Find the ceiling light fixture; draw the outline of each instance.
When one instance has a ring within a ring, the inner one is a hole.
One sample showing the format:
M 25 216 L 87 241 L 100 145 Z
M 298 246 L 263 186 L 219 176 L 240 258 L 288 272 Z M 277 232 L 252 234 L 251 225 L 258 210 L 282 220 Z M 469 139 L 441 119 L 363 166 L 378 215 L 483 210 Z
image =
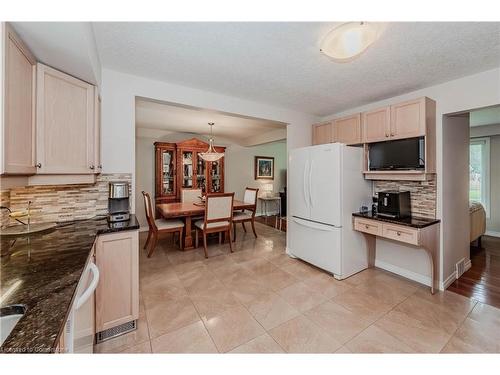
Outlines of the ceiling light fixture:
M 220 153 L 216 151 L 213 144 L 214 142 L 212 128 L 214 124 L 215 123 L 211 122 L 207 124 L 210 126 L 210 129 L 209 146 L 207 151 L 199 154 L 199 155 L 203 160 L 212 162 L 216 161 L 220 159 L 224 156 L 224 153 Z
M 349 22 L 334 28 L 325 36 L 320 45 L 320 51 L 334 60 L 338 62 L 348 62 L 353 60 L 367 50 L 369 46 L 375 42 L 379 35 L 379 29 L 375 24 L 364 22 Z

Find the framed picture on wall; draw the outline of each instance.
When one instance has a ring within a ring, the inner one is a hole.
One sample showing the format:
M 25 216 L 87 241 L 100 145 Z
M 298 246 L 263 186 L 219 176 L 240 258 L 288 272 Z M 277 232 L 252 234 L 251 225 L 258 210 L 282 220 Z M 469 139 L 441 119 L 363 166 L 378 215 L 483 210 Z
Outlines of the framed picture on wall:
M 255 156 L 255 167 L 254 165 L 255 173 L 255 180 L 261 179 L 274 180 L 274 157 L 259 156 Z

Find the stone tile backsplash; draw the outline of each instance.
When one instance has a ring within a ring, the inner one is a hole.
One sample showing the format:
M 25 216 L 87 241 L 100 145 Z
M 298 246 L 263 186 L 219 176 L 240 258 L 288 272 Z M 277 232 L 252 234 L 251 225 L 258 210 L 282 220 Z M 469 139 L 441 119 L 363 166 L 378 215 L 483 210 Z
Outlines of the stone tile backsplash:
M 63 222 L 90 218 L 99 215 L 106 215 L 108 212 L 108 181 L 124 181 L 129 182 L 131 188 L 132 174 L 102 174 L 97 176 L 96 184 L 37 186 L 29 186 L 14 188 L 0 192 L 0 202 L 2 206 L 7 206 L 13 211 L 26 209 L 28 201 L 32 201 L 31 209 L 32 211 L 32 222 Z M 1 217 L 1 228 L 9 225 L 10 221 L 7 210 L 2 210 Z
M 411 203 L 411 211 L 413 216 L 416 216 L 430 218 L 436 218 L 436 201 L 437 193 L 436 180 L 434 179 L 427 181 L 374 181 L 374 192 L 379 193 L 377 192 L 387 190 L 406 191 L 410 191 Z

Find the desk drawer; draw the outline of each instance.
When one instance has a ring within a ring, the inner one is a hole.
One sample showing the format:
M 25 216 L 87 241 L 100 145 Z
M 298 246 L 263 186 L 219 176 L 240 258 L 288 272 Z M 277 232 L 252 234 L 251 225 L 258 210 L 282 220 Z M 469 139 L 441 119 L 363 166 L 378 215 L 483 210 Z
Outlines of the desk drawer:
M 359 231 L 375 235 L 382 235 L 382 223 L 374 220 L 355 218 L 354 223 L 354 230 Z
M 418 245 L 419 242 L 418 229 L 414 229 L 409 227 L 402 226 L 383 223 L 383 231 L 382 236 L 391 239 L 398 241 L 404 242 L 415 245 Z

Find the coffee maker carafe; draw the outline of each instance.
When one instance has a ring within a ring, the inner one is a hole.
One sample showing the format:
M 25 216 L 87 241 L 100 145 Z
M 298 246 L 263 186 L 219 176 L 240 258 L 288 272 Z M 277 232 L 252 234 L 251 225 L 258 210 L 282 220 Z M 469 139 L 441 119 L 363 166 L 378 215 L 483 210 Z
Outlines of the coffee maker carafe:
M 129 208 L 129 184 L 126 182 L 109 182 L 108 209 L 109 213 L 108 220 L 111 222 L 115 222 L 126 221 L 130 219 Z

